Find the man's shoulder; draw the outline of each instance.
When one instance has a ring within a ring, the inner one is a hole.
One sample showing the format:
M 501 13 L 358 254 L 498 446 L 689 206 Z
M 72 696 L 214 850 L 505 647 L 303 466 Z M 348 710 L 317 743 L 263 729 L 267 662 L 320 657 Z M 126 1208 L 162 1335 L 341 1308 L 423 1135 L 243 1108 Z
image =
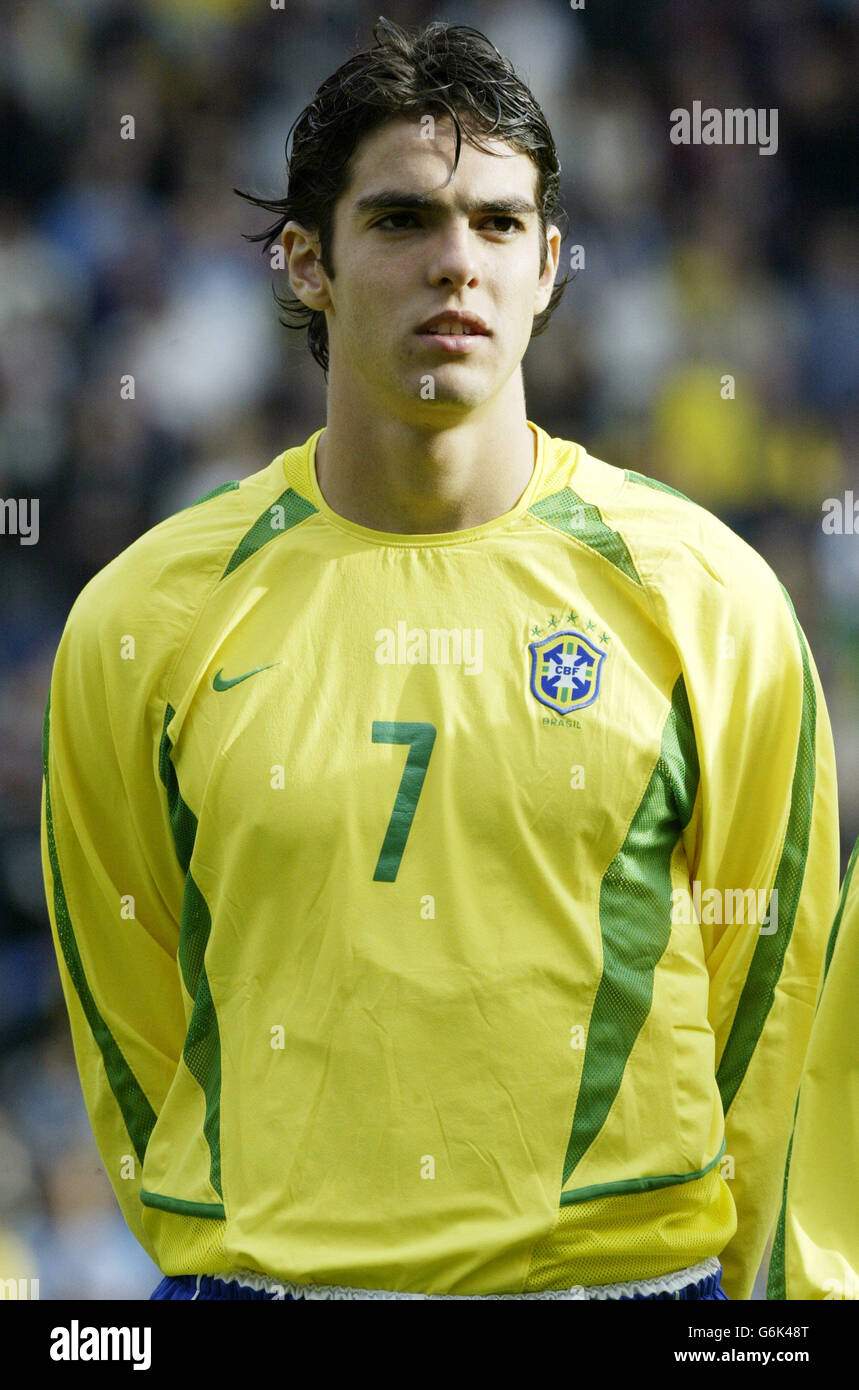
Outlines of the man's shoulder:
M 714 514 L 693 498 L 647 474 L 612 464 L 590 452 L 583 445 L 561 438 L 549 437 L 547 441 L 547 461 L 540 487 L 540 499 L 567 492 L 574 503 L 590 505 L 628 529 L 636 531 L 644 544 L 648 539 L 655 548 L 661 547 L 663 540 L 693 531 L 706 535 L 715 544 L 751 549 L 742 539 Z
M 691 585 L 693 590 L 716 587 L 725 594 L 748 592 L 748 586 L 774 594 L 781 586 L 768 562 L 728 525 L 693 498 L 645 473 L 611 464 L 569 440 L 550 438 L 547 462 L 538 499 L 531 508 L 537 515 L 565 502 L 573 518 L 578 508 L 579 518 L 570 528 L 572 533 L 586 534 L 589 512 L 595 537 L 603 530 L 615 534 L 629 558 L 628 567 L 643 585 L 675 593 L 678 581 Z
M 91 635 L 109 631 L 113 637 L 117 624 L 126 630 L 159 627 L 165 643 L 182 635 L 219 581 L 255 548 L 254 538 L 263 525 L 274 526 L 272 510 L 287 511 L 295 495 L 285 464 L 291 463 L 290 473 L 295 476 L 296 457 L 306 450 L 306 444 L 281 453 L 264 468 L 244 478 L 223 483 L 147 530 L 92 578 L 77 597 L 66 626 Z M 314 508 L 300 498 L 308 515 Z

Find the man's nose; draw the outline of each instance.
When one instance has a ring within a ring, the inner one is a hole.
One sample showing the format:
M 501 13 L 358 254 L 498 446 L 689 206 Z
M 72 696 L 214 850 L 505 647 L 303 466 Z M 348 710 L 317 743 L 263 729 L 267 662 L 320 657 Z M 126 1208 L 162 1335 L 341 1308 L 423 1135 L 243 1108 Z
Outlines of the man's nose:
M 429 272 L 431 283 L 436 284 L 448 283 L 457 287 L 477 282 L 479 271 L 476 255 L 475 238 L 467 219 L 451 219 L 437 229 L 433 238 Z

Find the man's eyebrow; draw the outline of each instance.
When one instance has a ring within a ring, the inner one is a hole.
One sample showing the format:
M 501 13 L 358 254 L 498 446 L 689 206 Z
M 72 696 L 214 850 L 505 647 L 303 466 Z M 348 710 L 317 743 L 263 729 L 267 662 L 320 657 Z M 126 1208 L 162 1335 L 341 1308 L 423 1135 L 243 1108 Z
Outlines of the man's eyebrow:
M 390 188 L 366 195 L 356 200 L 354 208 L 357 213 L 394 209 L 424 211 L 441 211 L 448 205 L 431 194 L 421 194 Z M 481 214 L 519 215 L 536 214 L 538 209 L 532 201 L 521 196 L 510 195 L 484 200 L 465 200 L 461 207 L 470 215 Z

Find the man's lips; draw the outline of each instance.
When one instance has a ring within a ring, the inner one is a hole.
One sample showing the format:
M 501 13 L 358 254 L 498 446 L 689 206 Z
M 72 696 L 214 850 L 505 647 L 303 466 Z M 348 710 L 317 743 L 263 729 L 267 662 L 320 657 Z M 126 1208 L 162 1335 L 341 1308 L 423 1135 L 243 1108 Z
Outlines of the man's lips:
M 485 322 L 479 315 L 458 311 L 442 311 L 428 319 L 416 332 L 428 347 L 444 352 L 462 355 L 474 352 L 491 334 Z
M 489 330 L 484 320 L 478 315 L 469 312 L 453 311 L 441 311 L 424 322 L 416 331 L 422 335 L 461 336 L 489 336 Z

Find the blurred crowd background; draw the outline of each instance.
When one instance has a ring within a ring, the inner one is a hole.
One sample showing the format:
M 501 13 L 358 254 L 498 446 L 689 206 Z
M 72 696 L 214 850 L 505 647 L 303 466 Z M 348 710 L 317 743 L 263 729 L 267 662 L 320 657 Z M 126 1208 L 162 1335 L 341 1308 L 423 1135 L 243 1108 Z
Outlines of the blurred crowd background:
M 53 656 L 70 605 L 88 578 L 146 529 L 220 482 L 252 473 L 325 422 L 325 381 L 299 334 L 280 327 L 272 289 L 286 284 L 242 233 L 260 230 L 269 217 L 234 196 L 234 186 L 275 198 L 285 192 L 284 137 L 318 83 L 370 38 L 381 0 L 103 0 L 7 0 L 0 12 L 0 91 L 5 155 L 0 186 L 0 497 L 40 499 L 38 545 L 0 535 L 0 1277 L 38 1277 L 41 1298 L 146 1298 L 160 1275 L 126 1230 L 95 1149 L 80 1093 L 45 909 L 39 851 L 40 736 Z M 532 343 L 524 363 L 529 418 L 607 460 L 666 481 L 717 513 L 766 556 L 791 594 L 821 673 L 838 751 L 844 860 L 859 831 L 859 529 L 832 536 L 822 530 L 824 500 L 859 491 L 856 377 L 859 280 L 855 210 L 858 129 L 850 108 L 857 64 L 859 21 L 854 0 L 601 0 L 576 10 L 564 0 L 433 3 L 386 0 L 385 16 L 406 25 L 440 18 L 479 27 L 510 58 L 542 104 L 558 145 L 569 225 L 561 262 L 580 244 L 586 258 L 546 332 Z M 767 156 L 748 146 L 672 145 L 669 112 L 698 100 L 708 106 L 778 109 L 778 153 Z M 122 399 L 120 377 L 135 377 L 135 399 Z M 135 116 L 135 139 L 119 138 L 124 116 Z M 735 399 L 724 399 L 721 380 L 733 375 Z

